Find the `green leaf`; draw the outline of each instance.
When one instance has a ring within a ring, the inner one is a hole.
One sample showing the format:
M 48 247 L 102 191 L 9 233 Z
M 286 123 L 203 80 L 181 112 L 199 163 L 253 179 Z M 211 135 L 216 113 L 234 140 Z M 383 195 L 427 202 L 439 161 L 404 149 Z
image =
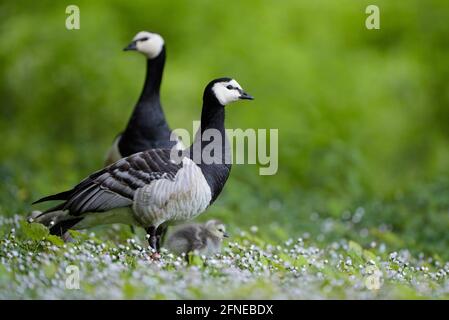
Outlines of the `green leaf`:
M 126 300 L 127 299 L 131 299 L 135 297 L 137 292 L 135 287 L 130 283 L 129 282 L 125 282 L 122 289 L 123 290 L 123 294 Z
M 73 239 L 78 242 L 78 241 L 80 242 L 88 240 L 90 240 L 90 238 L 88 234 L 74 230 L 68 230 L 69 234 L 72 238 Z
M 359 257 L 361 257 L 363 253 L 363 248 L 357 243 L 353 241 L 349 241 L 349 252 L 354 254 Z
M 368 250 L 363 250 L 363 257 L 366 261 L 370 261 L 371 260 L 375 262 L 377 260 L 377 256 L 372 252 Z
M 55 275 L 57 271 L 57 267 L 53 264 L 52 263 L 44 265 L 42 269 L 43 269 L 44 273 L 47 278 L 51 278 Z
M 64 241 L 60 238 L 58 236 L 52 235 L 48 235 L 46 238 L 46 240 L 50 241 L 53 244 L 59 247 L 64 245 Z
M 295 267 L 300 268 L 304 266 L 308 265 L 308 261 L 304 256 L 300 255 L 299 254 L 294 263 L 294 265 Z
M 201 267 L 205 264 L 204 263 L 200 256 L 196 254 L 191 252 L 190 254 L 189 252 L 189 263 L 194 266 L 198 266 Z
M 348 254 L 351 258 L 352 259 L 354 264 L 360 264 L 364 262 L 363 255 L 363 248 L 357 243 L 353 241 L 349 241 L 349 245 Z
M 29 223 L 25 221 L 21 221 L 21 229 L 26 238 L 33 239 L 31 240 L 37 241 L 41 240 L 49 235 L 49 231 L 44 225 L 37 223 Z

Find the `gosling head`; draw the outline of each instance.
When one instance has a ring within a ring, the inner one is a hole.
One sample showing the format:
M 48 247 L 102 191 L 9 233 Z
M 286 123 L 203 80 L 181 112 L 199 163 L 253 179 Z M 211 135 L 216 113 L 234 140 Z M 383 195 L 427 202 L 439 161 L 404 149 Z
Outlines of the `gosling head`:
M 140 31 L 142 32 L 137 33 L 130 44 L 124 48 L 124 51 L 137 51 L 145 55 L 149 59 L 153 59 L 159 56 L 162 51 L 164 47 L 164 39 L 158 34 L 145 31 Z
M 253 100 L 254 98 L 250 95 L 244 91 L 237 81 L 231 78 L 219 78 L 210 82 L 206 88 L 205 93 L 205 97 L 211 95 L 216 98 L 221 105 L 225 106 L 233 102 L 240 100 Z
M 229 235 L 226 231 L 226 227 L 225 226 L 221 221 L 215 220 L 210 220 L 206 222 L 204 226 L 207 231 L 213 236 L 219 239 L 220 240 L 222 240 L 229 237 Z

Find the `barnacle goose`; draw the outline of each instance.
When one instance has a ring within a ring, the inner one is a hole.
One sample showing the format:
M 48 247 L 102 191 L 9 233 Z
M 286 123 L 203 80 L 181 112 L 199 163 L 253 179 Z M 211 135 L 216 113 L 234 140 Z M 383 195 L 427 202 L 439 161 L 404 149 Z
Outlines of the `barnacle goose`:
M 200 128 L 192 145 L 187 150 L 165 149 L 151 149 L 128 156 L 92 174 L 70 190 L 42 198 L 34 203 L 55 200 L 64 200 L 60 204 L 45 211 L 31 220 L 49 226 L 51 234 L 62 235 L 69 229 L 82 229 L 102 224 L 121 223 L 143 227 L 147 231 L 150 245 L 153 249 L 159 250 L 161 234 L 168 224 L 195 218 L 214 202 L 222 190 L 229 175 L 231 167 L 229 159 L 228 145 L 224 124 L 225 110 L 224 106 L 240 99 L 252 99 L 235 80 L 228 78 L 220 78 L 212 81 L 205 87 Z M 212 148 L 222 152 L 214 152 L 214 161 L 204 161 L 202 155 L 204 150 Z M 220 133 L 222 140 L 202 138 L 207 135 L 209 129 Z M 178 155 L 175 161 L 174 155 Z
M 222 241 L 230 235 L 226 231 L 225 225 L 220 220 L 210 220 L 203 224 L 191 224 L 180 226 L 168 237 L 166 247 L 172 252 L 178 254 L 187 253 L 195 251 L 203 255 L 210 255 L 220 252 Z
M 170 148 L 178 143 L 178 148 L 183 148 L 181 142 L 170 141 L 171 131 L 166 121 L 160 100 L 160 88 L 166 56 L 166 50 L 163 38 L 159 34 L 142 31 L 135 36 L 130 44 L 124 48 L 125 51 L 132 50 L 142 53 L 147 59 L 147 68 L 145 82 L 140 96 L 125 130 L 116 137 L 106 156 L 106 165 L 112 164 L 122 158 L 138 152 L 156 148 Z

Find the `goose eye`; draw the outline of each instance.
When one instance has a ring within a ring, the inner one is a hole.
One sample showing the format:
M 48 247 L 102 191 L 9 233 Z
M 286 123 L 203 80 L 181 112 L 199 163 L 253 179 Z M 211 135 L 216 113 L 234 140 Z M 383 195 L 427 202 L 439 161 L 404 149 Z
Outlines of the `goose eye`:
M 228 85 L 226 88 L 230 90 L 234 88 L 233 87 L 232 85 Z
M 150 38 L 148 37 L 144 37 L 140 39 L 137 40 L 140 41 L 146 41 Z

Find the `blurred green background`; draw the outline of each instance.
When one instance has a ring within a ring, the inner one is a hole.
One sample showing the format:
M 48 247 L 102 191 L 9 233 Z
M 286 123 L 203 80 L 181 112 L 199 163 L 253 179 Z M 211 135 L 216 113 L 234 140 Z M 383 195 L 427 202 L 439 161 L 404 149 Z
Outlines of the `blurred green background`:
M 330 241 L 341 236 L 353 238 L 365 245 L 378 240 L 394 249 L 403 247 L 449 257 L 449 139 L 449 4 L 446 0 L 372 1 L 350 0 L 330 1 L 90 1 L 60 2 L 42 1 L 3 1 L 0 5 L 0 134 L 0 215 L 27 214 L 31 209 L 30 203 L 41 196 L 67 189 L 91 172 L 101 167 L 105 153 L 115 136 L 125 125 L 143 85 L 145 62 L 142 55 L 121 51 L 138 31 L 146 30 L 160 33 L 166 41 L 168 55 L 162 88 L 162 100 L 171 128 L 191 128 L 191 121 L 199 118 L 202 92 L 207 81 L 219 76 L 232 76 L 257 99 L 253 103 L 232 105 L 227 112 L 227 128 L 279 128 L 279 172 L 273 176 L 259 176 L 257 166 L 234 166 L 231 177 L 220 199 L 202 218 L 219 217 L 231 225 L 231 231 L 257 224 L 266 238 L 280 240 L 305 234 L 319 241 Z M 78 5 L 81 12 L 81 29 L 70 31 L 65 28 L 65 7 L 70 4 Z M 366 30 L 365 7 L 377 3 L 381 12 L 381 30 Z

